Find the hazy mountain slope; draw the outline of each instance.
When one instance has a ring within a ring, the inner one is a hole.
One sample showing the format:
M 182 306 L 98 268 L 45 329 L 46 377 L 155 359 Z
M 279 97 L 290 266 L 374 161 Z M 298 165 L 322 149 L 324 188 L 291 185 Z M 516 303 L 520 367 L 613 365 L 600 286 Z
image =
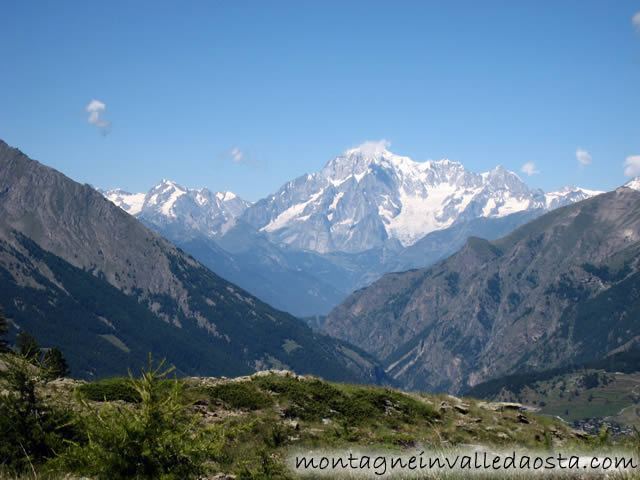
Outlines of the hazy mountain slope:
M 333 285 L 332 279 L 343 277 L 341 270 L 312 252 L 290 252 L 274 244 L 252 227 L 236 219 L 250 204 L 231 192 L 219 192 L 213 193 L 206 189 L 186 189 L 169 180 L 164 180 L 145 194 L 131 194 L 118 189 L 105 191 L 98 189 L 106 198 L 137 218 L 144 224 L 190 254 L 217 274 L 230 281 L 277 308 L 299 316 L 326 313 L 343 299 L 352 289 L 341 290 Z M 313 268 L 305 268 L 310 264 L 323 264 L 321 271 L 330 271 L 330 279 L 316 278 Z
M 385 276 L 370 287 L 356 292 L 330 313 L 324 324 L 325 331 L 340 338 L 346 338 L 386 361 L 387 372 L 408 388 L 457 391 L 484 380 L 518 370 L 549 368 L 573 361 L 589 361 L 636 340 L 640 332 L 640 323 L 632 314 L 640 245 L 640 193 L 627 188 L 621 189 L 548 213 L 494 242 L 472 237 L 459 252 L 429 268 Z M 619 292 L 625 292 L 629 299 L 625 304 Z M 616 307 L 603 308 L 608 303 Z
M 23 272 L 23 267 L 38 257 L 38 253 L 25 254 L 26 244 L 21 239 L 27 237 L 39 248 L 54 255 L 64 262 L 60 268 L 68 272 L 67 263 L 111 285 L 154 316 L 159 329 L 171 325 L 170 333 L 161 339 L 168 344 L 185 335 L 196 343 L 203 341 L 223 360 L 210 365 L 207 355 L 189 360 L 168 358 L 183 370 L 212 374 L 247 372 L 271 366 L 287 366 L 295 370 L 312 372 L 330 378 L 357 381 L 376 381 L 376 366 L 372 360 L 343 345 L 313 332 L 299 320 L 273 308 L 219 277 L 107 200 L 89 186 L 77 184 L 60 173 L 33 160 L 2 142 L 0 146 L 0 239 L 5 242 L 2 265 L 5 281 L 17 287 L 41 288 L 43 284 L 35 279 L 39 273 L 59 288 L 56 293 L 66 292 L 69 302 L 84 305 L 93 316 L 80 313 L 72 321 L 85 321 L 88 329 L 94 329 L 97 317 L 104 317 L 101 323 L 117 325 L 122 319 L 118 309 L 130 310 L 123 304 L 106 316 L 98 295 L 85 287 L 80 294 L 67 290 L 67 283 L 82 283 L 76 274 L 69 274 L 73 279 L 63 282 L 51 267 L 57 261 L 52 257 Z M 33 332 L 36 336 L 47 329 L 47 322 L 60 321 L 60 310 L 47 311 L 43 306 L 39 322 Z M 116 336 L 130 348 L 138 338 L 116 328 Z M 28 311 L 18 307 L 21 300 L 6 298 L 6 311 Z M 143 324 L 133 327 L 127 319 L 128 327 L 143 331 Z M 24 318 L 16 314 L 14 321 L 19 325 Z M 96 342 L 95 338 L 79 338 L 78 341 Z M 60 328 L 66 328 L 67 317 L 74 315 L 69 312 Z M 53 288 L 47 283 L 44 290 Z
M 349 292 L 341 291 L 332 285 L 315 277 L 312 269 L 306 270 L 295 264 L 295 256 L 288 255 L 272 244 L 262 249 L 258 243 L 249 250 L 230 253 L 224 250 L 212 239 L 200 236 L 189 240 L 168 237 L 185 251 L 224 278 L 243 287 L 247 291 L 277 308 L 291 313 L 297 316 L 311 315 L 317 312 L 328 313 L 331 307 L 338 304 Z

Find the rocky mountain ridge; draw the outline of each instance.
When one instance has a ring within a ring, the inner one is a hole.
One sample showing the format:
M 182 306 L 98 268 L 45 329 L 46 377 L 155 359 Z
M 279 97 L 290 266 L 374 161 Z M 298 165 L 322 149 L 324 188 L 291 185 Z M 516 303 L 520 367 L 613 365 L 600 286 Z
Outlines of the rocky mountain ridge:
M 387 372 L 406 388 L 434 391 L 458 392 L 487 379 L 514 372 L 550 368 L 571 362 L 584 362 L 600 358 L 619 349 L 628 348 L 640 340 L 640 324 L 635 321 L 640 272 L 640 193 L 629 188 L 622 188 L 548 213 L 515 230 L 511 234 L 492 242 L 472 236 L 458 253 L 428 268 L 387 275 L 367 288 L 357 291 L 331 312 L 323 325 L 324 331 L 339 338 L 347 338 L 383 360 Z

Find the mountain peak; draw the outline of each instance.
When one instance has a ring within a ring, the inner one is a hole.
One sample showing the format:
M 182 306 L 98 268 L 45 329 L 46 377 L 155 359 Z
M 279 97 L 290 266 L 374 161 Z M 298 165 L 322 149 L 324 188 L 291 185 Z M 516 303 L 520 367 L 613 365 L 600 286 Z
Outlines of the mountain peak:
M 564 187 L 563 187 L 556 192 L 561 193 L 568 193 L 573 192 L 579 190 L 575 185 L 571 184 Z
M 345 157 L 356 155 L 364 156 L 370 158 L 379 158 L 387 156 L 394 156 L 387 148 L 390 147 L 391 143 L 384 139 L 377 141 L 367 141 L 354 148 L 346 150 L 344 153 Z
M 176 189 L 185 192 L 190 190 L 181 186 L 176 182 L 175 181 L 163 178 L 153 189 L 164 188 L 162 189 L 167 189 L 167 187 Z
M 625 187 L 640 191 L 640 176 L 637 176 L 632 179 L 628 182 L 623 185 Z
M 518 175 L 514 172 L 505 168 L 501 165 L 498 165 L 482 175 L 484 179 L 487 179 L 490 184 L 501 190 L 505 189 L 506 190 L 526 195 L 530 190 Z
M 398 167 L 404 170 L 412 170 L 416 163 L 408 157 L 397 155 L 388 150 L 391 143 L 383 139 L 379 141 L 368 141 L 363 143 L 356 147 L 347 150 L 340 156 L 336 157 L 327 163 L 321 173 L 325 177 L 335 182 L 341 182 L 352 176 L 359 180 L 361 175 L 365 173 L 374 165 L 384 165 Z
M 238 197 L 237 196 L 237 195 L 230 191 L 224 191 L 222 192 L 218 192 L 216 193 L 216 197 L 220 200 L 224 202 L 230 201 Z
M 431 161 L 425 162 L 430 164 L 445 165 L 450 166 L 448 165 L 459 166 L 462 164 L 459 162 L 453 161 L 448 158 L 443 158 L 443 159 L 435 161 Z
M 514 176 L 519 178 L 517 174 L 516 174 L 512 171 L 507 169 L 503 166 L 502 165 L 498 165 L 493 168 L 487 172 L 490 177 Z

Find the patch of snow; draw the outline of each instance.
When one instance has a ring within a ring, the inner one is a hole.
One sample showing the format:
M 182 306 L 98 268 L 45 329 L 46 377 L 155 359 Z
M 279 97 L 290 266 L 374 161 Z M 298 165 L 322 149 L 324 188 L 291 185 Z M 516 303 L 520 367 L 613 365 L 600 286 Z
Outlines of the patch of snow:
M 545 203 L 544 207 L 548 209 L 557 206 L 556 204 L 560 202 L 564 199 L 571 196 L 571 194 L 576 194 L 580 199 L 580 193 L 584 199 L 604 193 L 603 191 L 591 190 L 570 185 L 553 192 L 544 193 Z
M 490 198 L 483 209 L 482 214 L 483 217 L 487 217 L 490 216 L 496 205 L 495 199 L 491 198 Z
M 389 210 L 387 210 L 384 204 L 380 204 L 382 205 L 378 205 L 378 215 L 388 222 L 393 216 L 393 212 Z
M 578 190 L 590 196 L 594 196 L 599 195 L 606 192 L 603 191 L 586 189 L 579 187 L 578 186 Z M 640 188 L 640 181 L 638 181 L 637 187 Z
M 328 178 L 328 181 L 333 185 L 336 187 L 340 186 L 350 178 L 354 175 L 350 175 L 342 179 L 336 179 Z
M 177 199 L 186 193 L 186 192 L 175 187 L 175 190 L 171 193 L 170 197 L 161 207 L 161 211 L 164 215 L 171 216 L 176 216 L 172 211 L 172 207 Z
M 426 197 L 408 194 L 402 189 L 399 198 L 402 208 L 399 214 L 389 219 L 389 223 L 385 227 L 390 237 L 397 238 L 405 246 L 409 246 L 430 232 L 449 227 L 455 220 L 454 216 L 448 219 L 441 218 L 445 199 L 455 193 L 455 186 L 448 184 L 441 184 L 429 190 Z
M 281 228 L 282 228 L 295 218 L 302 214 L 307 206 L 321 196 L 324 191 L 323 189 L 310 197 L 307 201 L 293 205 L 281 213 L 273 220 L 268 224 L 259 230 L 262 231 L 272 232 Z
M 114 190 L 105 193 L 105 197 L 113 203 L 131 215 L 135 215 L 141 211 L 143 207 L 146 194 L 142 193 L 136 193 L 132 194 L 118 190 Z
M 341 192 L 337 193 L 333 200 L 331 205 L 329 206 L 329 210 L 335 210 L 340 200 L 344 195 L 344 192 Z
M 366 174 L 369 173 L 369 170 L 368 170 L 358 174 L 352 176 L 356 179 L 356 181 L 359 183 Z
M 132 194 L 125 199 L 126 204 L 130 207 L 126 211 L 132 215 L 134 215 L 141 211 L 144 204 L 144 200 L 146 195 L 143 193 L 138 193 L 136 194 Z
M 640 191 L 640 177 L 635 177 L 624 185 L 625 187 Z
M 526 210 L 530 207 L 531 203 L 529 199 L 524 199 L 515 197 L 507 194 L 504 199 L 504 203 L 498 206 L 497 213 L 492 217 L 502 217 L 518 212 Z
M 633 229 L 627 228 L 622 231 L 622 236 L 629 241 L 637 241 L 638 237 L 639 236 L 635 233 Z
M 348 225 L 350 226 L 354 224 L 355 223 L 355 219 L 353 218 L 348 218 L 350 219 L 346 219 L 339 222 L 334 223 L 334 224 L 331 228 L 333 231 L 334 227 L 337 227 L 343 225 Z

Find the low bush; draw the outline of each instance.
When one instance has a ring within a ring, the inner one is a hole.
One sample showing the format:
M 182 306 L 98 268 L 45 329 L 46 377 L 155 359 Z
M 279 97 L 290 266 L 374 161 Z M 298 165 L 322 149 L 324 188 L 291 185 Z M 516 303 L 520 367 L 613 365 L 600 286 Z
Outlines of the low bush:
M 280 405 L 288 404 L 285 408 L 285 416 L 292 418 L 296 417 L 305 420 L 317 420 L 331 416 L 331 412 L 344 400 L 344 394 L 334 386 L 319 380 L 299 380 L 293 376 L 286 376 L 282 377 L 274 375 L 260 377 L 256 377 L 251 380 L 264 391 L 275 393 Z
M 81 385 L 77 387 L 77 391 L 85 398 L 92 401 L 110 401 L 119 400 L 131 403 L 139 403 L 141 399 L 139 395 L 131 383 L 128 378 L 109 378 Z
M 250 382 L 240 382 L 236 383 L 228 383 L 215 386 L 208 389 L 208 394 L 211 399 L 215 401 L 217 400 L 223 402 L 227 407 L 238 409 L 257 410 L 271 406 L 273 402 L 272 398 L 258 389 L 256 385 Z

